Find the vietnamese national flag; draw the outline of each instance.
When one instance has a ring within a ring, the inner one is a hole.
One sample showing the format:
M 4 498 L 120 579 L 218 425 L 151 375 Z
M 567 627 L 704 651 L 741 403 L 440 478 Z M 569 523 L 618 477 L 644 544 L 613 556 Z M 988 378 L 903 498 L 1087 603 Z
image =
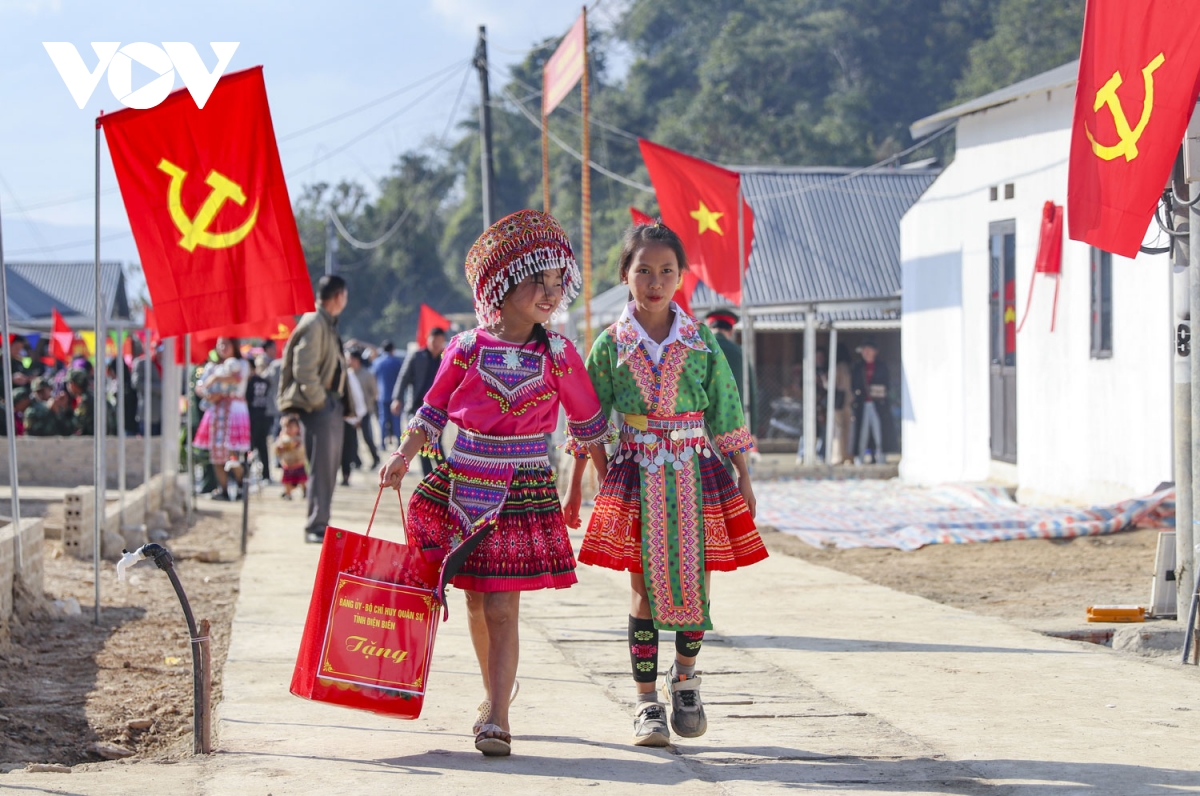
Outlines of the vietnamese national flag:
M 682 272 L 682 281 L 673 298 L 683 311 L 691 315 L 690 299 L 694 292 L 699 280 L 694 271 L 689 269 Z M 635 207 L 629 207 L 634 225 L 654 225 L 657 221 Z
M 155 310 L 159 333 L 166 337 L 313 310 L 314 298 L 278 154 L 261 66 L 222 76 L 202 111 L 185 88 L 174 92 L 159 105 L 147 110 L 127 109 L 100 118 Z
M 433 328 L 440 328 L 444 331 L 448 331 L 451 325 L 450 320 L 423 303 L 420 306 L 420 310 L 416 342 L 419 348 L 424 349 L 429 334 Z
M 1069 237 L 1125 257 L 1136 257 L 1172 168 L 1196 102 L 1200 64 L 1200 18 L 1193 3 L 1183 0 L 1089 0 L 1086 9 L 1072 133 L 1068 190 Z
M 75 335 L 56 308 L 52 308 L 51 357 L 55 360 L 66 362 L 71 361 L 71 354 Z
M 743 299 L 739 260 L 748 266 L 753 234 L 753 212 L 743 198 L 744 256 L 739 258 L 737 212 L 740 174 L 639 138 L 640 149 L 654 187 L 664 223 L 683 240 L 689 263 L 697 278 L 714 291 L 741 306 Z

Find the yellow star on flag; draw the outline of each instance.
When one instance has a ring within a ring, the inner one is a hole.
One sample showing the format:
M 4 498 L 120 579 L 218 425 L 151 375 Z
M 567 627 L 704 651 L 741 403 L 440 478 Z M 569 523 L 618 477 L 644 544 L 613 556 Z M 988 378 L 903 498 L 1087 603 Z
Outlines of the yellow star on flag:
M 703 201 L 700 201 L 698 209 L 688 214 L 698 222 L 698 234 L 703 234 L 705 231 L 710 229 L 723 236 L 723 232 L 717 222 L 725 213 L 709 210 Z

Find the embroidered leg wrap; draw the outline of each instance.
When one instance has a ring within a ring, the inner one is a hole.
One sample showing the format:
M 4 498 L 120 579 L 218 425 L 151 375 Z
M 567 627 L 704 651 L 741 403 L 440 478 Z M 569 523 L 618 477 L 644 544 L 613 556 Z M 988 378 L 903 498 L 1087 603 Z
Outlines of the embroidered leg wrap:
M 705 633 L 704 631 L 678 631 L 675 635 L 675 646 L 677 654 L 682 657 L 693 657 L 697 656 L 700 650 Z
M 659 633 L 652 619 L 641 619 L 629 616 L 628 636 L 633 677 L 636 682 L 653 683 L 657 678 L 658 652 Z

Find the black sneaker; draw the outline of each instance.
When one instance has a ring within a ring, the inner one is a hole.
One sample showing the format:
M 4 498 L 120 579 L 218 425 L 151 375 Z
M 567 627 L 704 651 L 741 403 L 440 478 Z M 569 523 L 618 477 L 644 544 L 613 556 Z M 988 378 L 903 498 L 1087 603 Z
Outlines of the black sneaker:
M 668 671 L 661 690 L 664 699 L 671 707 L 671 726 L 675 733 L 686 738 L 695 738 L 706 734 L 707 722 L 699 690 L 701 679 L 697 676 L 688 677 L 676 674 L 675 664 Z
M 670 739 L 665 710 L 662 704 L 655 702 L 648 702 L 639 704 L 635 717 L 634 724 L 635 733 L 633 741 L 635 745 L 647 747 L 664 747 L 670 744 Z

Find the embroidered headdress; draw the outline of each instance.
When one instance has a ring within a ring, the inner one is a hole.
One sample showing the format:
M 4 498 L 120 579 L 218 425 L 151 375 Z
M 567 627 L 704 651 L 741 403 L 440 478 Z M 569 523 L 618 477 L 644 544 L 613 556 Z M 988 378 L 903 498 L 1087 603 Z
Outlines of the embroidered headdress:
M 506 293 L 527 276 L 551 269 L 561 269 L 563 273 L 563 297 L 558 310 L 564 310 L 579 292 L 582 280 L 566 233 L 553 217 L 535 210 L 527 209 L 516 212 L 496 222 L 482 234 L 468 252 L 465 264 L 466 275 L 474 296 L 475 312 L 481 324 L 490 325 L 499 321 L 501 304 Z

